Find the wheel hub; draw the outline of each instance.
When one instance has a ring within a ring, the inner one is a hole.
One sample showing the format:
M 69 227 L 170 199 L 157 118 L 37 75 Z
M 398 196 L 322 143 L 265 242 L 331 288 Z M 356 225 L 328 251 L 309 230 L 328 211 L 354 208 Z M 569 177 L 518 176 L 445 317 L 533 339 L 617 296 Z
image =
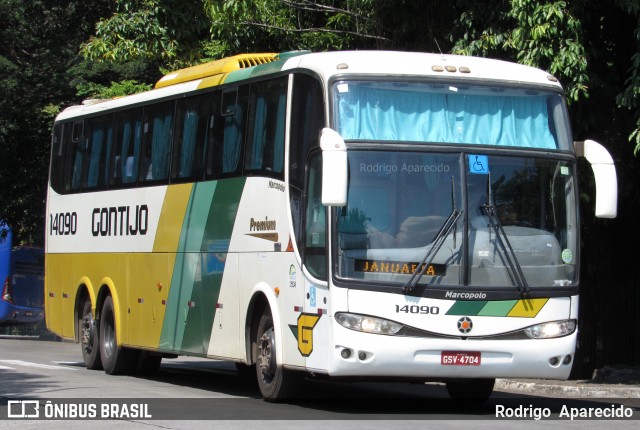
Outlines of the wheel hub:
M 83 317 L 81 327 L 81 341 L 85 349 L 88 350 L 92 349 L 94 342 L 96 326 L 95 321 L 90 313 Z
M 273 330 L 271 329 L 263 334 L 258 343 L 258 365 L 265 375 L 271 375 L 275 374 L 276 369 Z

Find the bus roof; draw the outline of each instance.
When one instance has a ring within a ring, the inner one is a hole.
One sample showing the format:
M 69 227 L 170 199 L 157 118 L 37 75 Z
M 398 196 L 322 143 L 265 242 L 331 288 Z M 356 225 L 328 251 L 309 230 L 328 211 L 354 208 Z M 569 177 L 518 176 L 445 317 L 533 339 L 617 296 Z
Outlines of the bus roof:
M 305 51 L 294 51 L 278 54 L 270 53 L 242 54 L 172 72 L 160 79 L 153 90 L 110 100 L 85 102 L 81 105 L 69 107 L 57 116 L 57 121 L 83 116 L 189 92 L 226 83 L 239 82 L 253 77 L 271 74 L 286 70 L 305 69 L 315 72 L 326 80 L 335 75 L 346 77 L 350 75 L 421 77 L 433 77 L 437 79 L 469 79 L 499 83 L 528 84 L 544 85 L 560 90 L 561 86 L 556 78 L 542 70 L 514 63 L 491 59 L 467 56 L 391 51 L 343 51 L 312 53 Z

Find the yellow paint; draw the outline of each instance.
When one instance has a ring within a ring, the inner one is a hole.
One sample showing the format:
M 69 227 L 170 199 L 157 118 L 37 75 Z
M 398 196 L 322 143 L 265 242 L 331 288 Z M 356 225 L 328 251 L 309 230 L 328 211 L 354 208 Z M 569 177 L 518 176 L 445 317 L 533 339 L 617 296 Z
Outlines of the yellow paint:
M 199 65 L 194 66 L 176 71 L 168 74 L 162 78 L 156 83 L 155 88 L 159 88 L 222 74 L 226 74 L 233 71 L 262 64 L 268 63 L 275 60 L 277 54 L 273 53 L 260 53 L 256 54 L 242 54 Z
M 63 337 L 73 339 L 75 323 L 74 318 L 74 305 L 68 296 L 70 289 L 62 287 L 68 282 L 67 274 L 68 268 L 62 264 L 55 258 L 47 258 L 45 268 L 45 316 L 48 329 Z M 73 283 L 77 286 L 80 278 Z M 75 293 L 70 296 L 75 298 Z
M 48 254 L 46 270 L 49 290 L 56 292 L 55 297 L 47 297 L 47 308 L 56 308 L 47 313 L 47 326 L 56 333 L 66 338 L 74 338 L 74 307 L 80 284 L 87 286 L 93 305 L 101 290 L 107 288 L 113 299 L 114 305 L 117 342 L 121 345 L 137 346 L 154 349 L 158 347 L 164 319 L 167 298 L 175 259 L 175 253 L 137 253 L 133 254 L 111 253 L 96 253 L 94 254 Z M 161 289 L 157 288 L 158 283 L 162 283 L 165 287 Z M 62 308 L 61 312 L 56 310 Z
M 165 196 L 161 212 L 153 249 L 154 252 L 173 252 L 177 249 L 186 210 L 193 186 L 193 184 L 182 184 L 178 185 L 168 186 Z
M 531 318 L 535 317 L 544 306 L 549 299 L 547 298 L 538 298 L 536 299 L 525 299 L 519 300 L 507 315 L 509 317 L 522 317 Z
M 221 84 L 226 76 L 228 76 L 228 72 L 224 74 L 220 74 L 202 79 L 202 80 L 198 85 L 198 89 L 208 88 L 209 87 L 213 87 Z
M 303 314 L 298 317 L 297 323 L 298 335 L 298 348 L 302 356 L 309 356 L 313 350 L 313 330 L 318 321 L 320 316 L 316 314 Z

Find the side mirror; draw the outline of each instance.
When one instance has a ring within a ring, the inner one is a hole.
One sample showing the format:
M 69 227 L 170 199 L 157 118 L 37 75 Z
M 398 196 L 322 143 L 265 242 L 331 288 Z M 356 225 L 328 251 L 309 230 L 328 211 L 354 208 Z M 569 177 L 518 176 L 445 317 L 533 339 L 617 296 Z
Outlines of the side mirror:
M 615 166 L 611 156 L 604 146 L 593 140 L 586 140 L 583 142 L 573 142 L 577 156 L 586 158 L 590 164 L 594 173 L 596 188 L 596 199 L 595 216 L 601 218 L 615 218 L 617 215 L 617 176 Z
M 347 201 L 348 167 L 346 145 L 342 137 L 335 131 L 329 128 L 324 128 L 321 133 L 320 142 L 320 146 L 322 150 L 322 204 L 326 206 L 345 206 Z

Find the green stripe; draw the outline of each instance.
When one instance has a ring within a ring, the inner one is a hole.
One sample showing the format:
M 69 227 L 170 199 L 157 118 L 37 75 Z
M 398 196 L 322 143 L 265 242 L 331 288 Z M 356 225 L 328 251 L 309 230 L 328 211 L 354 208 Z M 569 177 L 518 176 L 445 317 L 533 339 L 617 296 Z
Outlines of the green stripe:
M 487 303 L 485 307 L 476 315 L 483 316 L 494 316 L 503 317 L 507 315 L 515 305 L 519 301 L 515 300 L 510 300 L 506 301 L 491 301 Z
M 200 288 L 196 289 L 200 295 L 192 297 L 197 307 L 189 311 L 183 342 L 182 350 L 197 350 L 201 348 L 205 354 L 209 347 L 210 338 L 223 276 L 225 262 L 241 196 L 246 182 L 245 178 L 238 178 L 219 181 L 212 202 L 202 242 L 200 247 L 201 253 Z
M 456 301 L 447 312 L 446 315 L 473 316 L 482 316 L 505 317 L 510 316 L 509 314 L 519 302 L 519 300 L 505 300 L 503 301 Z
M 451 308 L 447 311 L 446 315 L 469 315 L 473 316 L 478 314 L 487 303 L 487 301 L 456 301 Z
M 164 350 L 189 352 L 203 355 L 207 351 L 224 269 L 224 263 L 229 245 L 237 211 L 245 182 L 244 178 L 198 183 L 194 185 L 187 208 L 178 247 L 160 342 L 160 348 Z

